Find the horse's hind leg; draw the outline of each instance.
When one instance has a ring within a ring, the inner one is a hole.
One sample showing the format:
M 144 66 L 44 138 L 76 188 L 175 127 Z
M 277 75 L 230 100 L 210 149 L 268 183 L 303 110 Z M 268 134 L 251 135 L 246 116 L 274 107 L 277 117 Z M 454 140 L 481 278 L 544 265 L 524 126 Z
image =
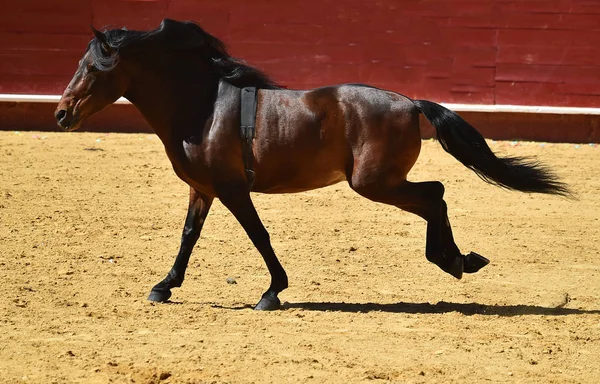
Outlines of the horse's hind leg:
M 458 279 L 462 277 L 463 272 L 474 273 L 487 264 L 488 260 L 476 254 L 462 255 L 455 243 L 447 214 L 447 205 L 443 199 L 444 187 L 439 181 L 430 182 L 412 183 L 404 180 L 399 186 L 382 190 L 381 186 L 368 188 L 353 188 L 360 194 L 375 201 L 386 203 L 415 214 L 421 217 L 427 221 L 426 258 L 437 265 L 443 270 Z

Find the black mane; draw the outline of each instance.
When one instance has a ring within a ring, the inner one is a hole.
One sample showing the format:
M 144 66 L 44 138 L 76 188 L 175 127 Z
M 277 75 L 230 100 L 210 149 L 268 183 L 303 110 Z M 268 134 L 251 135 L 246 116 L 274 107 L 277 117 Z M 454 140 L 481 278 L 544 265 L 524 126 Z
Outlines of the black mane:
M 124 29 L 113 29 L 104 31 L 100 40 L 97 36 L 89 43 L 88 48 L 94 67 L 102 71 L 111 70 L 118 62 L 120 55 L 128 55 L 141 52 L 179 51 L 183 50 L 198 52 L 210 66 L 217 76 L 235 86 L 240 87 L 253 86 L 265 89 L 277 89 L 281 87 L 261 71 L 246 64 L 242 61 L 231 56 L 223 42 L 202 29 L 197 23 L 188 21 L 181 22 L 169 19 L 164 19 L 158 28 L 150 31 L 136 31 Z M 103 47 L 104 43 L 110 47 L 111 54 Z

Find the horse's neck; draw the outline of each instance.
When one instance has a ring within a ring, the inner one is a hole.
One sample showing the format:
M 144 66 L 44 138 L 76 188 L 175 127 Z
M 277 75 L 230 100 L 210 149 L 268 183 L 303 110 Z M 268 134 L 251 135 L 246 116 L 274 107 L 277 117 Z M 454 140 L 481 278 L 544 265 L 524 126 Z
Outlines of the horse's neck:
M 142 114 L 146 120 L 165 145 L 179 140 L 192 132 L 200 135 L 206 121 L 212 113 L 218 82 L 211 74 L 206 71 L 190 70 L 190 68 L 179 69 L 175 66 L 162 71 L 149 69 L 136 71 L 125 97 L 131 101 Z

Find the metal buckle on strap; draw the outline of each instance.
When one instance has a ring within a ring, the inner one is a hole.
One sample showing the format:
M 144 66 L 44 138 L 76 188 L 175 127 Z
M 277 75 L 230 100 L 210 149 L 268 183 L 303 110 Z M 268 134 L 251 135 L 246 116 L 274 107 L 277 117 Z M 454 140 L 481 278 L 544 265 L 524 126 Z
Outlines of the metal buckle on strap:
M 254 127 L 252 126 L 241 126 L 241 136 L 242 140 L 253 140 L 254 136 Z

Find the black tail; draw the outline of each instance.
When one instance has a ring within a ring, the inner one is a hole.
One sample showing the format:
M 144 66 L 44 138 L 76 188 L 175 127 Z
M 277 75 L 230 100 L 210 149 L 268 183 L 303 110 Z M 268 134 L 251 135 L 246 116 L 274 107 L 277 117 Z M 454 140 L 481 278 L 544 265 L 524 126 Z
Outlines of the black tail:
M 444 149 L 467 167 L 471 169 L 486 182 L 509 189 L 527 192 L 554 194 L 566 196 L 571 196 L 568 187 L 557 178 L 549 169 L 538 162 L 529 158 L 519 157 L 498 157 L 493 153 L 480 133 L 457 114 L 438 104 L 424 100 L 413 100 L 414 104 L 436 129 L 438 139 Z

